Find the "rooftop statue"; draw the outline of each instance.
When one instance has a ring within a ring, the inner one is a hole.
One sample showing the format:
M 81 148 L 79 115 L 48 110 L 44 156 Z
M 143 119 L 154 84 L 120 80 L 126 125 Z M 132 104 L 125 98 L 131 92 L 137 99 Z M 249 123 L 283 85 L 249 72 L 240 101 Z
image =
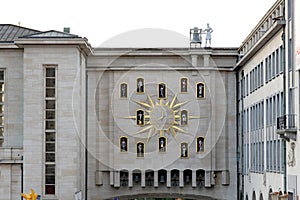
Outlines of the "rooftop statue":
M 209 23 L 207 23 L 207 27 L 204 29 L 200 29 L 197 27 L 193 27 L 195 28 L 190 29 L 190 46 L 191 48 L 193 43 L 194 44 L 194 48 L 197 48 L 197 44 L 199 44 L 198 47 L 201 48 L 202 40 L 202 35 L 206 34 L 206 38 L 205 47 L 210 48 L 211 46 L 211 34 L 213 31 L 213 30 L 209 25 Z
M 209 23 L 207 23 L 207 27 L 208 28 L 204 29 L 204 31 L 206 34 L 206 38 L 205 47 L 210 47 L 211 45 L 211 34 L 213 31 L 213 30 L 209 25 Z

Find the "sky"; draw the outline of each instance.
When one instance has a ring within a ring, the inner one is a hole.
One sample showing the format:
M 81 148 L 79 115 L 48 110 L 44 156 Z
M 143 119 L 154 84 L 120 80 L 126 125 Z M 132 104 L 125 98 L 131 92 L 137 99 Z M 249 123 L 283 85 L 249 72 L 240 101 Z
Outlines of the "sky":
M 178 47 L 189 45 L 190 29 L 194 27 L 205 29 L 208 22 L 213 30 L 211 42 L 211 47 L 239 47 L 259 21 L 277 0 L 150 0 L 58 0 L 45 1 L 41 0 L 6 0 L 1 3 L 0 24 L 14 24 L 37 30 L 44 31 L 52 30 L 63 31 L 63 27 L 70 27 L 71 33 L 87 38 L 89 43 L 94 47 L 147 47 L 158 46 L 165 47 L 169 46 Z

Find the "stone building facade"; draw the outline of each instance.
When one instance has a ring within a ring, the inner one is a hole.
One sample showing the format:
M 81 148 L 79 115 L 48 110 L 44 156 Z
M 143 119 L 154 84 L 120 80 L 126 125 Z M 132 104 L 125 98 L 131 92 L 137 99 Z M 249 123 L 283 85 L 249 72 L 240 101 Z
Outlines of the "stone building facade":
M 240 199 L 298 199 L 299 189 L 299 171 L 297 151 L 299 138 L 298 134 L 299 130 L 299 38 L 297 29 L 299 30 L 297 23 L 299 23 L 299 6 L 297 1 L 289 0 L 284 1 L 278 0 L 274 4 L 259 22 L 243 43 L 238 50 L 240 56 L 235 69 L 237 73 L 238 89 L 238 98 L 237 102 L 238 108 L 238 138 L 240 161 L 239 165 L 240 191 Z
M 0 24 L 0 192 L 0 200 L 19 199 L 21 193 L 28 193 L 31 188 L 44 199 L 73 199 L 80 196 L 88 200 L 113 199 L 164 198 L 201 199 L 297 199 L 299 192 L 299 155 L 298 138 L 299 116 L 299 28 L 299 4 L 294 0 L 277 0 L 244 41 L 239 48 L 192 47 L 186 48 L 93 48 L 86 39 L 70 33 L 51 30 L 45 32 L 8 24 Z
M 234 66 L 236 57 L 236 49 L 225 48 L 165 49 L 110 49 L 92 48 L 85 39 L 69 33 L 54 31 L 41 32 L 13 25 L 1 25 L 2 34 L 1 53 L 2 100 L 1 171 L 1 199 L 15 199 L 32 188 L 44 199 L 72 199 L 77 191 L 88 199 L 128 199 L 146 196 L 151 197 L 158 197 L 218 199 L 227 199 L 237 195 L 231 192 L 237 188 L 236 181 L 235 143 L 236 139 L 235 98 L 236 98 Z M 6 32 L 10 33 L 10 38 L 6 37 Z

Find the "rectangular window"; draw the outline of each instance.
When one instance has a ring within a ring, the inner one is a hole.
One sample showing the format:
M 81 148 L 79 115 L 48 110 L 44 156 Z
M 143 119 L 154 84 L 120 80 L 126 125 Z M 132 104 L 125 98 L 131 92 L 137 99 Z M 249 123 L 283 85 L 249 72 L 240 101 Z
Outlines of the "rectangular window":
M 281 161 L 280 159 L 281 165 L 281 172 L 285 171 L 284 170 L 284 153 L 286 152 L 283 151 L 284 147 L 284 142 L 286 141 L 282 140 L 281 141 L 280 143 L 281 149 L 280 153 L 281 157 Z
M 45 70 L 45 114 L 44 112 L 45 118 L 45 154 L 44 152 L 45 160 L 45 195 L 55 195 L 55 189 L 56 175 L 55 171 L 56 153 L 56 67 L 46 67 Z
M 45 167 L 45 194 L 55 194 L 55 165 L 53 164 L 46 164 Z
M 3 145 L 4 141 L 4 137 L 5 133 L 3 132 L 5 131 L 4 126 L 5 119 L 4 112 L 5 104 L 4 106 L 5 86 L 5 74 L 4 70 L 0 70 L 0 148 Z
M 276 119 L 281 116 L 280 113 L 280 104 L 281 106 L 280 101 L 280 95 L 279 92 L 276 96 Z
M 277 76 L 279 73 L 279 61 L 280 63 L 279 54 L 279 49 L 276 49 L 276 54 L 275 52 L 276 60 L 276 66 L 275 71 Z
M 246 160 L 247 163 L 246 164 L 247 168 L 246 166 L 246 172 L 248 175 L 249 171 L 248 171 L 250 166 L 249 161 L 250 163 L 249 156 L 249 143 L 247 143 L 246 156 L 247 157 Z
M 280 171 L 280 152 L 281 150 L 280 145 L 280 141 L 278 138 L 277 143 L 277 159 L 276 157 L 277 163 L 276 162 L 277 167 L 277 171 L 281 172 Z
M 253 78 L 254 80 L 253 79 L 254 83 L 254 91 L 257 87 L 257 65 L 253 70 Z
M 292 41 L 290 38 L 288 41 L 289 45 L 287 46 L 288 54 L 289 63 L 288 61 L 289 65 L 288 66 L 289 71 L 292 70 L 293 70 L 293 59 L 292 61 L 293 57 L 293 50 L 292 46 L 293 48 Z
M 273 99 L 272 104 L 272 125 L 276 125 L 276 96 L 275 95 L 271 98 Z
M 250 72 L 250 77 L 249 75 L 250 79 L 250 93 L 252 93 L 253 80 L 252 77 L 252 69 Z
M 265 58 L 265 81 L 267 84 L 268 80 L 268 58 Z
M 273 106 L 274 102 L 272 97 L 270 97 L 270 107 L 269 111 L 270 111 L 269 115 L 269 119 L 270 125 L 269 123 L 270 127 L 273 123 Z
M 249 132 L 249 108 L 247 108 L 246 114 L 246 118 L 247 120 L 246 121 L 247 133 Z
M 270 164 L 270 160 L 269 151 L 270 153 L 269 149 L 270 143 L 268 139 L 267 139 L 266 154 L 266 168 L 268 172 L 270 169 L 269 162 Z
M 262 67 L 260 63 L 258 66 L 258 87 L 261 87 L 261 81 L 262 83 L 261 74 L 261 69 Z
M 262 173 L 264 170 L 265 165 L 264 160 L 264 156 L 265 158 L 264 152 L 265 154 L 264 148 L 264 144 L 265 144 L 263 140 L 262 143 Z
M 254 155 L 255 151 L 254 148 L 254 144 L 255 143 L 251 142 L 251 170 L 254 171 L 255 169 L 255 153 Z
M 274 159 L 274 171 L 277 171 L 277 163 L 278 165 L 277 160 L 277 154 L 279 153 L 278 148 L 278 144 L 276 139 L 274 137 L 274 151 L 273 149 L 274 152 L 273 157 L 274 155 L 273 161 Z
M 282 61 L 284 53 L 283 55 L 283 48 L 284 47 L 280 46 L 279 53 L 279 70 L 281 74 L 283 71 L 283 65 Z
M 249 93 L 249 89 L 248 86 L 249 82 L 248 77 L 248 73 L 246 76 L 246 84 L 245 82 L 246 87 L 245 85 L 246 89 L 244 90 L 246 90 L 246 94 L 248 97 Z
M 271 55 L 269 55 L 268 58 L 268 81 L 270 81 L 272 77 L 272 64 Z
M 264 129 L 264 125 L 265 121 L 264 116 L 264 101 L 262 101 L 261 104 L 262 109 L 261 110 L 262 114 L 261 112 L 262 120 L 261 118 L 262 129 Z
M 264 67 L 263 62 L 261 62 L 260 67 L 261 65 L 261 69 L 259 70 L 261 70 L 260 74 L 261 78 L 259 79 L 261 79 L 260 86 L 263 86 L 263 82 L 264 84 L 263 79 L 264 75 L 263 77 Z
M 273 153 L 274 155 L 273 148 L 273 141 L 270 141 L 270 171 L 274 170 L 273 169 Z
M 246 143 L 244 143 L 243 148 L 243 156 L 244 154 L 243 159 L 243 166 L 244 164 L 243 170 L 243 174 L 246 174 L 247 172 L 247 167 L 246 169 L 247 163 L 247 158 L 246 154 L 247 150 L 246 151 L 247 146 Z
M 276 61 L 275 56 L 275 52 L 273 52 L 271 57 L 272 61 L 272 65 L 271 63 L 272 69 L 272 78 L 274 78 L 276 74 L 276 66 L 275 59 Z
M 269 99 L 266 99 L 266 126 L 270 125 L 269 124 L 269 114 L 270 116 L 269 111 L 270 113 L 269 108 Z

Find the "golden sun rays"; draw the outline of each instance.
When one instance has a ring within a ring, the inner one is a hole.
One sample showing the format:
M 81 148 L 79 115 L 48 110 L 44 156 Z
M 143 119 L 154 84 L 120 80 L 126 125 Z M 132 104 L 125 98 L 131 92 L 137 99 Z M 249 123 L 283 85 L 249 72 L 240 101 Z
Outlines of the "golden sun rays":
M 180 127 L 188 125 L 188 120 L 193 119 L 199 119 L 201 116 L 190 116 L 186 110 L 180 110 L 181 107 L 192 101 L 188 100 L 183 102 L 175 103 L 178 94 L 174 95 L 174 96 L 171 102 L 167 101 L 163 99 L 159 99 L 155 101 L 151 98 L 149 94 L 147 94 L 147 102 L 143 102 L 134 100 L 135 103 L 141 106 L 144 110 L 141 109 L 137 110 L 136 115 L 129 116 L 124 118 L 136 120 L 136 124 L 143 128 L 135 134 L 140 134 L 144 133 L 148 131 L 147 143 L 151 137 L 159 133 L 160 137 L 165 133 L 170 134 L 176 139 L 177 133 L 181 133 L 185 134 L 192 135 L 184 129 Z

